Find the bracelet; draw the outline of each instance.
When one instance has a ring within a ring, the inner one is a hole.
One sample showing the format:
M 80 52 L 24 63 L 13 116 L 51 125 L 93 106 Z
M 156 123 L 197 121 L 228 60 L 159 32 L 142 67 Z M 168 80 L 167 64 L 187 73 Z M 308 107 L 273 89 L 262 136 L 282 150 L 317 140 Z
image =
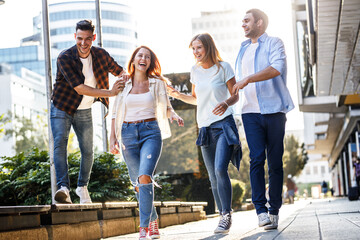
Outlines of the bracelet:
M 229 106 L 226 101 L 222 101 L 227 105 L 228 108 Z

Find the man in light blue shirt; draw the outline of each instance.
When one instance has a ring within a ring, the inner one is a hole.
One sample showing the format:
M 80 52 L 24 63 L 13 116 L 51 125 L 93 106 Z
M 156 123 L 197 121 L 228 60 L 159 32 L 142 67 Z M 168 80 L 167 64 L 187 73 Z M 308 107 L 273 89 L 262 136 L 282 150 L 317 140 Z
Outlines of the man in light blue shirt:
M 269 36 L 265 33 L 268 23 L 268 18 L 266 14 L 260 10 L 256 9 L 248 10 L 243 20 L 243 27 L 245 35 L 249 39 L 243 42 L 237 57 L 235 68 L 236 83 L 233 88 L 234 94 L 243 89 L 243 97 L 242 118 L 246 136 L 250 152 L 250 176 L 252 191 L 252 200 L 255 206 L 259 221 L 259 226 L 263 226 L 267 230 L 278 228 L 279 210 L 282 204 L 283 168 L 282 158 L 284 150 L 283 142 L 285 133 L 286 113 L 294 108 L 290 94 L 286 86 L 286 75 L 287 71 L 285 49 L 282 41 L 278 38 Z M 264 164 L 266 157 L 268 162 L 269 182 L 269 200 L 266 199 L 265 192 Z M 266 207 L 267 201 L 271 207 Z

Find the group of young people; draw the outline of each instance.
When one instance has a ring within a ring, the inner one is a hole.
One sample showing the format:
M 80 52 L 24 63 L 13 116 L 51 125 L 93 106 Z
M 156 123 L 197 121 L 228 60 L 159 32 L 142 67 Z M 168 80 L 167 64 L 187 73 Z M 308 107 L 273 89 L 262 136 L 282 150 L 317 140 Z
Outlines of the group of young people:
M 210 34 L 206 33 L 196 35 L 191 40 L 189 46 L 193 52 L 196 64 L 191 69 L 190 80 L 192 87 L 191 95 L 182 94 L 167 84 L 168 80 L 162 75 L 159 61 L 155 53 L 147 46 L 137 47 L 131 56 L 126 73 L 104 49 L 92 46 L 96 36 L 91 21 L 83 20 L 77 23 L 75 35 L 76 45 L 62 52 L 57 59 L 57 74 L 53 92 L 50 117 L 54 143 L 54 159 L 58 190 L 55 195 L 55 200 L 59 203 L 71 203 L 66 149 L 70 129 L 72 125 L 78 138 L 81 155 L 81 163 L 76 193 L 80 198 L 80 203 L 92 203 L 87 188 L 93 161 L 93 133 L 91 115 L 91 105 L 96 100 L 100 101 L 108 108 L 109 97 L 116 96 L 113 107 L 110 140 L 110 151 L 115 154 L 121 153 L 127 165 L 130 178 L 139 204 L 140 230 L 140 240 L 160 238 L 157 213 L 153 203 L 154 199 L 154 182 L 153 177 L 162 149 L 162 140 L 171 136 L 169 121 L 176 121 L 180 127 L 184 125 L 183 119 L 175 113 L 169 100 L 169 96 L 197 106 L 197 123 L 200 130 L 196 144 L 200 146 L 211 184 L 212 191 L 220 216 L 219 224 L 215 229 L 214 233 L 228 233 L 232 223 L 231 214 L 232 189 L 228 171 L 230 161 L 239 169 L 242 153 L 238 130 L 234 120 L 232 107 L 239 99 L 239 91 L 243 89 L 244 97 L 242 112 L 242 119 L 246 137 L 250 151 L 250 178 L 252 190 L 252 200 L 255 206 L 260 225 L 267 229 L 276 229 L 278 225 L 278 215 L 282 202 L 283 169 L 282 165 L 283 145 L 286 118 L 285 114 L 294 107 L 286 83 L 286 57 L 283 42 L 278 38 L 269 36 L 265 33 L 268 23 L 268 19 L 265 13 L 257 9 L 252 9 L 246 12 L 242 26 L 248 40 L 242 43 L 236 62 L 234 72 L 230 64 L 222 59 Z M 269 172 L 269 201 L 265 196 L 265 183 L 264 170 L 265 158 L 268 162 Z M 120 77 L 109 90 L 108 72 Z

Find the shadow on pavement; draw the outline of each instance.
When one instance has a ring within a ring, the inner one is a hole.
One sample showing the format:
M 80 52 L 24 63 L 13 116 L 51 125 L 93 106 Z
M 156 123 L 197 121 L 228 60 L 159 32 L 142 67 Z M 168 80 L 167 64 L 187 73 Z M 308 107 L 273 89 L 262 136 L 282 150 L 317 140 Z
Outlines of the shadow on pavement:
M 201 240 L 216 240 L 221 239 L 227 236 L 229 234 L 217 234 L 209 237 L 198 239 Z
M 282 232 L 277 229 L 275 230 L 270 230 L 266 231 L 258 232 L 252 235 L 249 235 L 243 238 L 240 239 L 242 240 L 246 240 L 263 239 L 274 239 Z

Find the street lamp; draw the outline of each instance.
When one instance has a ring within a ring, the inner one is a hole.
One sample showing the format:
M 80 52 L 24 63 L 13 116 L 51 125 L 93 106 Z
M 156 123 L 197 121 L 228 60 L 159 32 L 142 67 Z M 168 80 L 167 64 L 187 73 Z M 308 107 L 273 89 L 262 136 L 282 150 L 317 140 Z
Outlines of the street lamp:
M 5 0 L 0 0 L 0 5 L 4 4 L 5 2 Z

